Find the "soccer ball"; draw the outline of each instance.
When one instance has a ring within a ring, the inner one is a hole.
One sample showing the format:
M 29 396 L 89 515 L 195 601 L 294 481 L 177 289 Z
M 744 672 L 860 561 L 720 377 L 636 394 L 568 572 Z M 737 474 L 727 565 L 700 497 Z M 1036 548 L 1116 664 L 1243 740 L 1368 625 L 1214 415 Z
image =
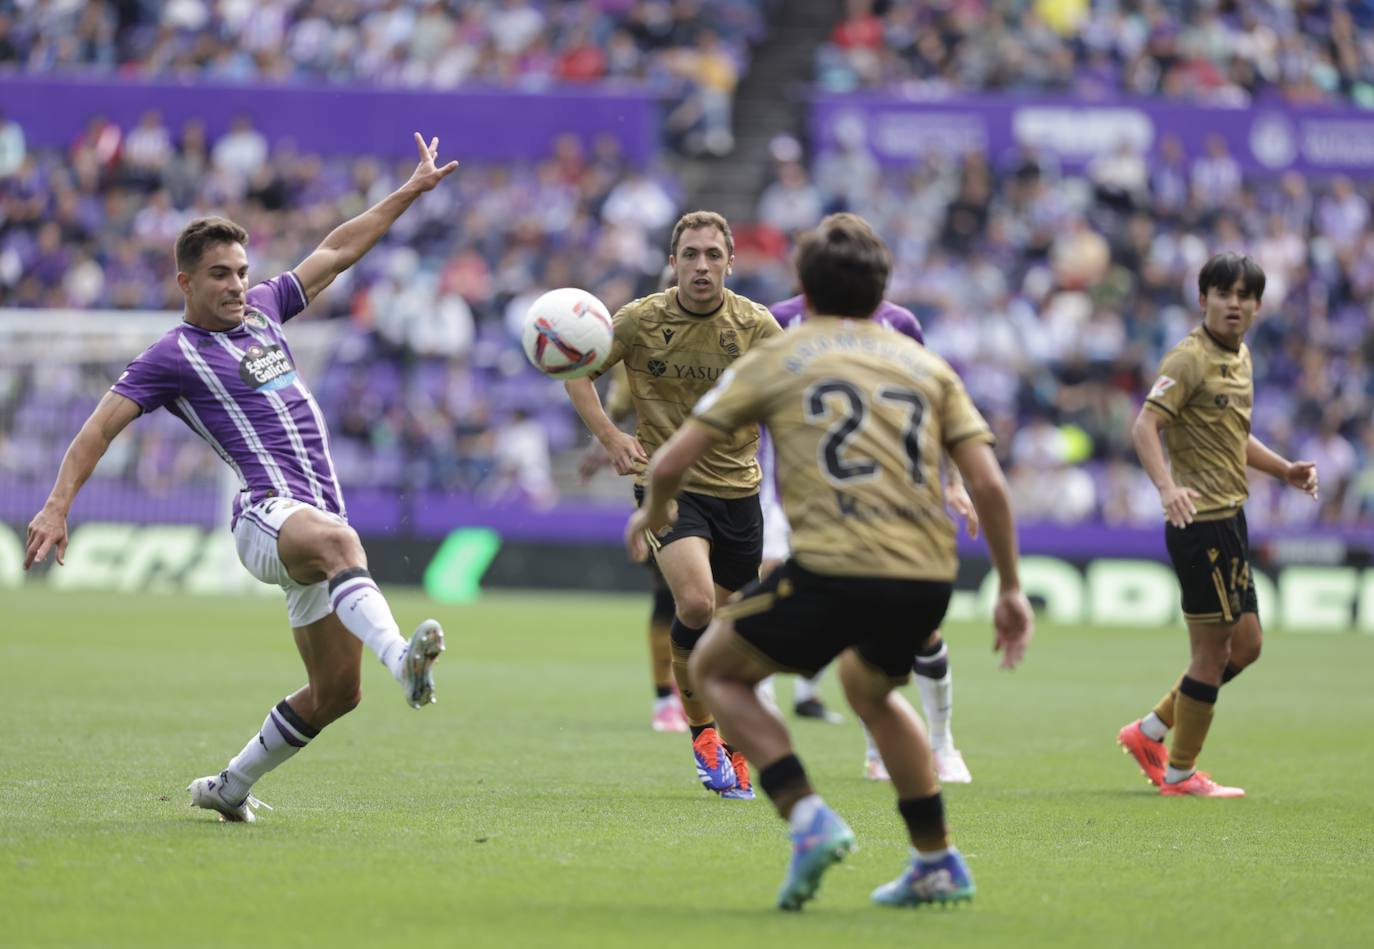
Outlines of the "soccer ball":
M 562 288 L 547 292 L 534 301 L 525 317 L 522 340 L 524 350 L 531 363 L 546 375 L 563 380 L 580 378 L 598 370 L 603 366 L 611 350 L 613 335 L 612 320 L 604 304 L 592 294 L 577 288 Z

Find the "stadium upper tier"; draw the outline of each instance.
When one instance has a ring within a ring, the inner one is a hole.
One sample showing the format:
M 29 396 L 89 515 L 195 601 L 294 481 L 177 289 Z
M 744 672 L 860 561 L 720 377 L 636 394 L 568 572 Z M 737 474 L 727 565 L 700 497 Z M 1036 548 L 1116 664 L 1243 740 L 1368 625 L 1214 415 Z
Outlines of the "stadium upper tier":
M 169 3 L 126 3 L 100 0 L 87 3 L 53 3 L 16 13 L 10 4 L 0 5 L 0 64 L 12 63 L 29 72 L 93 70 L 123 76 L 173 76 L 220 80 L 318 81 L 449 87 L 472 81 L 505 85 L 612 80 L 655 82 L 680 73 L 707 34 L 719 40 L 740 69 L 747 63 L 748 45 L 762 38 L 764 26 L 760 0 L 592 0 L 575 3 L 552 0 L 354 0 L 345 3 L 326 0 L 179 0 Z
M 736 85 L 748 68 L 750 47 L 764 36 L 763 0 L 466 0 L 460 3 L 413 0 L 242 0 L 123 3 L 99 0 L 88 3 L 52 3 L 17 12 L 12 4 L 0 4 L 0 71 L 13 67 L 32 74 L 71 74 L 244 83 L 336 83 L 388 88 L 499 87 L 535 91 L 556 85 L 593 83 L 648 88 L 674 105 L 671 144 L 692 151 L 730 151 L 730 109 Z
M 1374 106 L 1374 3 L 1294 3 L 1289 0 L 1249 0 L 1239 3 L 1208 3 L 1179 0 L 1028 0 L 946 2 L 849 0 L 846 14 L 817 55 L 816 79 L 828 91 L 907 86 L 959 91 L 1057 91 L 1086 97 L 1127 93 L 1239 106 L 1276 96 L 1301 105 L 1344 101 Z

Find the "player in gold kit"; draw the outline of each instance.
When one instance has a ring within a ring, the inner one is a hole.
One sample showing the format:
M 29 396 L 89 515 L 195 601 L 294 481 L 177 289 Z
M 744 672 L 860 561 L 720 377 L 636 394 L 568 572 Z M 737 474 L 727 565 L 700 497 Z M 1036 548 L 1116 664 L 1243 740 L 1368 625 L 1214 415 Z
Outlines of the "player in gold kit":
M 1262 637 L 1255 589 L 1251 582 L 1247 531 L 1243 505 L 1248 496 L 1247 467 L 1261 471 L 1317 498 L 1319 484 L 1314 462 L 1288 462 L 1250 434 L 1253 387 L 1251 355 L 1243 341 L 1259 309 L 1265 283 L 1263 271 L 1250 257 L 1227 252 L 1210 258 L 1199 275 L 1199 299 L 1204 321 L 1165 356 L 1158 376 L 1133 427 L 1132 437 L 1142 464 L 1159 491 L 1164 516 L 1166 545 L 1182 588 L 1182 606 L 1190 638 L 1190 663 L 1182 678 L 1148 715 L 1121 728 L 1117 740 L 1165 796 L 1241 797 L 1243 789 L 1219 785 L 1195 766 L 1212 720 L 1219 688 L 1259 658 Z M 1169 456 L 1167 463 L 1158 440 L 1162 429 Z M 1167 753 L 1163 741 L 1171 727 L 1176 730 Z
M 636 435 L 621 432 L 605 413 L 590 378 L 566 382 L 566 389 L 581 418 L 605 448 L 618 474 L 637 474 L 636 500 L 643 499 L 643 472 L 649 456 L 687 420 L 694 405 L 738 359 L 766 339 L 783 331 L 766 308 L 723 287 L 734 260 L 734 239 L 725 218 L 713 212 L 698 211 L 680 217 L 671 234 L 669 259 L 678 285 L 627 304 L 614 314 L 614 343 L 603 371 L 624 360 L 636 417 Z M 761 472 L 756 460 L 758 425 L 748 425 L 711 447 L 686 474 L 676 498 L 677 522 L 646 540 L 674 598 L 675 613 L 671 629 L 672 668 L 691 730 L 698 777 L 706 787 L 728 798 L 754 798 L 746 758 L 725 744 L 705 702 L 694 690 L 687 670 L 688 657 L 713 617 L 717 605 L 757 577 L 762 554 Z
M 797 269 L 806 298 L 807 321 L 741 359 L 697 405 L 692 418 L 656 453 L 650 466 L 648 497 L 626 527 L 631 554 L 643 554 L 645 530 L 658 531 L 671 521 L 670 500 L 696 461 L 762 421 L 773 440 L 782 505 L 792 528 L 791 558 L 722 609 L 692 658 L 691 675 L 729 735 L 759 768 L 759 783 L 792 829 L 793 858 L 777 904 L 795 910 L 814 895 L 824 870 L 854 847 L 854 834 L 813 790 L 781 719 L 756 696 L 755 684 L 777 670 L 812 675 L 837 657 L 846 698 L 879 744 L 916 856 L 901 877 L 873 892 L 875 903 L 900 906 L 971 898 L 975 886 L 960 853 L 950 846 L 931 750 L 919 718 L 896 688 L 908 681 L 915 657 L 945 616 L 957 567 L 954 526 L 946 511 L 938 472 L 944 452 L 958 465 L 978 512 L 1001 583 L 995 609 L 996 644 L 1009 668 L 1023 657 L 1033 626 L 1029 603 L 1019 587 L 1015 530 L 1006 485 L 990 446 L 993 437 L 951 366 L 919 344 L 868 319 L 881 302 L 891 265 L 888 250 L 860 217 L 844 214 L 830 216 L 798 242 Z
M 651 662 L 651 681 L 655 696 L 651 716 L 651 729 L 657 732 L 688 732 L 689 726 L 674 682 L 671 664 L 671 626 L 674 615 L 674 606 L 671 592 L 656 565 L 651 560 L 646 565 L 651 574 L 653 597 L 648 629 L 648 637 Z M 618 425 L 630 417 L 634 410 L 625 363 L 621 361 L 606 373 L 610 378 L 604 405 L 607 416 Z M 584 455 L 579 465 L 579 473 L 585 481 L 609 464 L 610 459 L 601 445 L 596 442 Z

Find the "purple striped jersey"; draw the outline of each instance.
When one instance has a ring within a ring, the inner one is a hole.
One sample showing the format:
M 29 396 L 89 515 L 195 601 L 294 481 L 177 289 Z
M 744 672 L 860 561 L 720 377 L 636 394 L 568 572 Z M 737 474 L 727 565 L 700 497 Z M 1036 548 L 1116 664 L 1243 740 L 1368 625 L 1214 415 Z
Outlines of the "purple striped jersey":
M 897 331 L 924 345 L 923 329 L 917 317 L 909 310 L 885 299 L 870 319 L 875 322 Z M 773 304 L 769 308 L 775 318 L 784 329 L 789 329 L 805 318 L 805 301 L 802 294 Z
M 308 301 L 297 277 L 289 270 L 247 291 L 243 322 L 232 330 L 214 332 L 183 322 L 166 333 L 129 365 L 110 390 L 135 402 L 146 413 L 163 406 L 203 438 L 236 473 L 242 488 L 234 502 L 232 523 L 236 524 L 244 508 L 268 497 L 293 498 L 328 512 L 347 515 L 330 451 L 326 422 L 312 394 L 297 372 L 282 324 L 303 310 Z

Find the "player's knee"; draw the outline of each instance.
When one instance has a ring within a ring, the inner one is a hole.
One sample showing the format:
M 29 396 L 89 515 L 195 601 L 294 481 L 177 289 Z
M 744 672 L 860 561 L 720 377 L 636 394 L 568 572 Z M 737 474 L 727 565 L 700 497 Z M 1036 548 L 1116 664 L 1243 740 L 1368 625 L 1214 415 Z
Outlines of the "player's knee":
M 881 712 L 883 704 L 892 688 L 891 682 L 885 678 L 878 676 L 850 650 L 840 656 L 839 665 L 839 677 L 848 702 L 862 718 Z
M 712 591 L 689 591 L 676 600 L 676 615 L 683 625 L 696 629 L 707 626 L 713 618 L 715 606 L 714 597 Z
M 317 545 L 317 555 L 320 559 L 323 572 L 330 577 L 342 570 L 363 566 L 364 556 L 360 539 L 352 528 L 342 525 L 335 525 L 324 531 Z

